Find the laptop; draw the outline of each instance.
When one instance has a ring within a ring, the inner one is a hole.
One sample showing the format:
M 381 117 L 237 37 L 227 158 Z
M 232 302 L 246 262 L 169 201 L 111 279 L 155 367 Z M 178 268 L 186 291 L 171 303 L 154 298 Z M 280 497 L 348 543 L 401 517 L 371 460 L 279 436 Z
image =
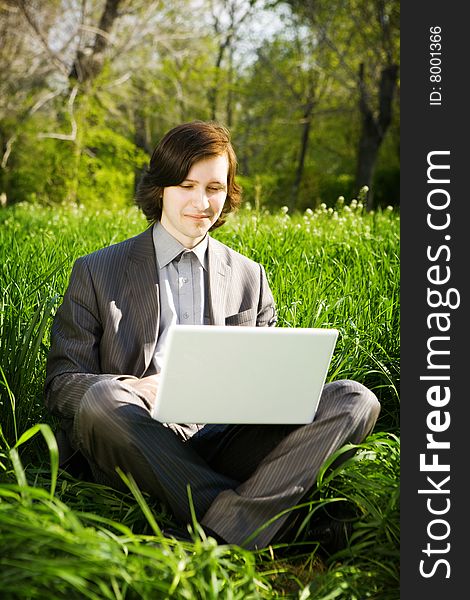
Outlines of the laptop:
M 175 423 L 266 424 L 304 424 L 312 421 L 316 412 L 338 336 L 337 329 L 188 325 L 173 325 L 169 331 L 157 399 L 152 416 L 160 422 Z

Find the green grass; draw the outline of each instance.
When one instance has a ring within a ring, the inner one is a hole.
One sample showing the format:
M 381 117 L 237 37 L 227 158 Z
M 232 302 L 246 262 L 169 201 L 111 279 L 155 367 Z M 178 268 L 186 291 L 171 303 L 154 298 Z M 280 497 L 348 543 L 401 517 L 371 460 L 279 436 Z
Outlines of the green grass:
M 73 261 L 78 256 L 140 232 L 147 224 L 135 209 L 88 214 L 81 209 L 41 208 L 25 204 L 0 211 L 0 251 L 2 299 L 0 324 L 0 588 L 4 598 L 262 598 L 285 597 L 325 599 L 398 598 L 399 435 L 399 218 L 392 210 L 367 215 L 353 203 L 333 211 L 322 208 L 301 215 L 273 214 L 244 210 L 213 234 L 220 240 L 265 265 L 277 305 L 280 326 L 313 327 L 331 326 L 339 329 L 340 334 L 328 378 L 354 378 L 372 388 L 382 402 L 382 411 L 375 432 L 339 470 L 328 469 L 320 480 L 318 492 L 307 507 L 306 522 L 320 506 L 328 507 L 346 503 L 352 516 L 353 534 L 348 551 L 327 561 L 314 551 L 303 552 L 301 542 L 306 523 L 299 523 L 296 547 L 274 547 L 254 553 L 202 539 L 194 522 L 194 545 L 171 542 L 162 537 L 158 527 L 171 522 L 171 515 L 130 483 L 127 495 L 96 484 L 75 480 L 57 469 L 55 449 L 46 424 L 54 426 L 54 421 L 44 410 L 42 392 L 51 321 L 66 286 Z

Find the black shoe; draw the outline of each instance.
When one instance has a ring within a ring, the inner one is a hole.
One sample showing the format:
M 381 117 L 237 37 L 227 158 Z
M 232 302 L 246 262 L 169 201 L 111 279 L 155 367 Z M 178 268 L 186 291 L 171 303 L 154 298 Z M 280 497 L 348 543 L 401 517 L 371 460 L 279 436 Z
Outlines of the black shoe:
M 318 551 L 326 556 L 330 556 L 348 547 L 353 528 L 353 522 L 357 521 L 358 517 L 353 507 L 344 502 L 335 502 L 316 509 L 312 515 L 307 507 L 292 512 L 280 533 L 276 537 L 276 542 L 287 545 L 290 551 L 306 552 L 311 545 L 313 551 Z
M 328 518 L 323 517 L 321 520 L 314 522 L 305 535 L 305 540 L 311 542 L 317 542 L 325 553 L 329 556 L 335 554 L 348 547 L 350 538 L 352 531 L 352 525 L 351 521 Z

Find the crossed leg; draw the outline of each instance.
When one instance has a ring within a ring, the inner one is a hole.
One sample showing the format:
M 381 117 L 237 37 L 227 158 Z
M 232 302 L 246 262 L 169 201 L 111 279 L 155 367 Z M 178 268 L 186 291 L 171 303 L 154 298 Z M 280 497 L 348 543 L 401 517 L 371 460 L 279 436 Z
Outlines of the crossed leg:
M 167 503 L 177 519 L 183 522 L 190 522 L 187 488 L 189 483 L 197 518 L 229 543 L 243 545 L 248 548 L 263 547 L 273 539 L 286 520 L 288 515 L 275 519 L 276 515 L 298 503 L 314 485 L 320 467 L 331 454 L 347 442 L 360 443 L 373 428 L 380 410 L 380 404 L 372 392 L 355 381 L 343 380 L 326 384 L 316 416 L 312 423 L 300 426 L 208 426 L 190 431 L 179 426 L 166 426 L 151 418 L 146 400 L 132 389 L 132 382 L 106 379 L 92 386 L 83 398 L 74 424 L 76 436 L 97 480 L 121 488 L 122 482 L 115 471 L 116 466 L 132 474 L 140 488 Z

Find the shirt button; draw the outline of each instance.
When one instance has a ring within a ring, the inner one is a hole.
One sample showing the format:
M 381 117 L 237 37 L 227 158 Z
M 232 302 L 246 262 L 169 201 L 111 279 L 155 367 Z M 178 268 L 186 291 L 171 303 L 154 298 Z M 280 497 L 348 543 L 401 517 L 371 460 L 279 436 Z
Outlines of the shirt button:
M 187 312 L 186 311 L 183 315 L 184 319 L 188 319 L 189 317 L 189 313 Z
M 188 278 L 186 277 L 183 278 L 183 283 L 188 283 Z

